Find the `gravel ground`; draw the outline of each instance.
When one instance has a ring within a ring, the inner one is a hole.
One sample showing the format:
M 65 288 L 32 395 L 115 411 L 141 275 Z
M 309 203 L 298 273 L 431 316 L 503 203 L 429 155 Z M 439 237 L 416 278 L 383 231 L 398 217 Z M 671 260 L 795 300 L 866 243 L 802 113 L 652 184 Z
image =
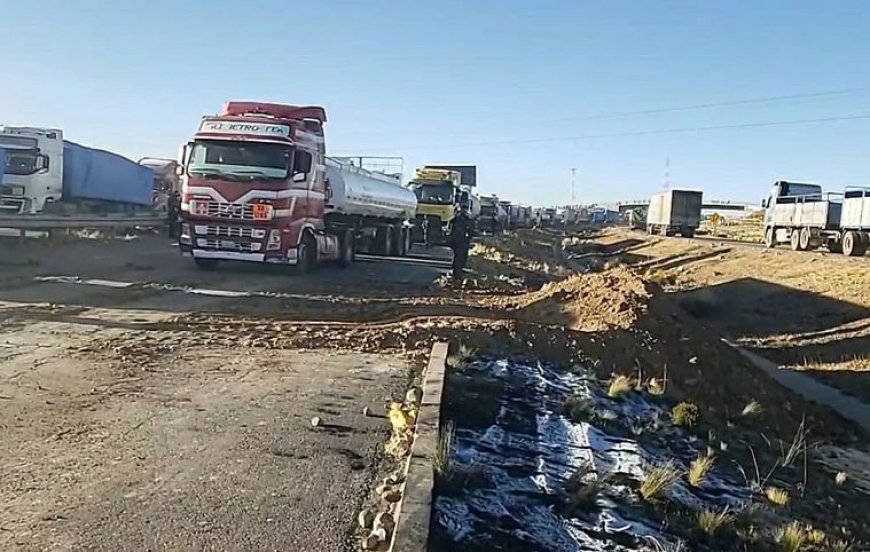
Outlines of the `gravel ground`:
M 144 237 L 130 241 L 84 241 L 62 244 L 0 242 L 0 422 L 4 437 L 0 442 L 0 544 L 1 550 L 195 550 L 355 550 L 354 522 L 357 511 L 389 464 L 382 452 L 389 431 L 385 419 L 362 416 L 363 406 L 382 413 L 385 400 L 403 390 L 415 366 L 408 356 L 258 348 L 186 342 L 184 332 L 162 323 L 179 314 L 206 312 L 270 316 L 286 312 L 287 302 L 280 295 L 342 294 L 355 299 L 421 294 L 445 271 L 444 262 L 365 260 L 345 271 L 329 266 L 299 279 L 283 271 L 233 264 L 214 272 L 199 272 L 160 237 Z M 200 291 L 254 292 L 253 297 L 204 293 Z M 315 429 L 310 422 L 317 415 L 324 423 Z M 39 278 L 60 276 L 74 279 L 45 281 Z M 108 280 L 84 284 L 83 279 Z

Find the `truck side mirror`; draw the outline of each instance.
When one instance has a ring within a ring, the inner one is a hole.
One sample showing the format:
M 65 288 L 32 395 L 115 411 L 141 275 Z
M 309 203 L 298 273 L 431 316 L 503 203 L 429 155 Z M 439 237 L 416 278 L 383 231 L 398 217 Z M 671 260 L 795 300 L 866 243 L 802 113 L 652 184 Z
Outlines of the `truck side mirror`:
M 767 199 L 763 199 L 761 203 L 762 208 L 765 208 L 765 210 L 768 206 L 768 201 Z

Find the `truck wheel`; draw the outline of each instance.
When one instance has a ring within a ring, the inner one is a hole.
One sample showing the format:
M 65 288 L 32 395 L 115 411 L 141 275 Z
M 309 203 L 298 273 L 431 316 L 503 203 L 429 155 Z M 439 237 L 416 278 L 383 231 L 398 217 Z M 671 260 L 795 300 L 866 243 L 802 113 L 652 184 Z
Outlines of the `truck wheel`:
M 654 232 L 654 230 L 653 225 L 647 225 L 647 233 L 648 235 L 652 235 Z
M 791 231 L 790 240 L 790 246 L 793 251 L 801 251 L 800 240 L 800 231 L 796 229 Z
M 843 250 L 841 242 L 837 240 L 831 239 L 827 242 L 827 246 L 830 253 L 842 254 Z
M 356 251 L 355 236 L 353 230 L 347 230 L 339 239 L 339 246 L 340 250 L 339 257 L 339 265 L 343 267 L 350 266 L 355 261 Z
M 799 241 L 800 250 L 809 250 L 812 244 L 811 237 L 811 233 L 809 228 L 802 228 L 800 232 Z
M 297 263 L 295 266 L 295 273 L 299 275 L 304 274 L 311 271 L 316 263 L 317 257 L 317 250 L 316 241 L 310 233 L 306 231 L 298 247 L 297 258 Z
M 398 255 L 402 257 L 407 256 L 410 251 L 412 245 L 411 242 L 411 238 L 410 229 L 405 227 L 400 227 L 397 234 L 399 239 Z
M 765 247 L 770 248 L 775 248 L 777 244 L 776 241 L 776 227 L 768 227 L 765 233 L 765 238 L 764 243 Z
M 843 237 L 842 246 L 843 253 L 848 256 L 862 256 L 867 251 L 860 233 L 853 231 L 847 231 Z
M 217 267 L 218 263 L 217 259 L 194 258 L 194 262 L 198 269 L 203 270 L 213 270 Z
M 392 235 L 392 249 L 389 256 L 395 256 L 399 257 L 404 256 L 405 241 L 404 240 L 404 232 L 402 226 L 396 226 L 389 228 Z
M 693 228 L 683 228 L 681 232 L 682 236 L 685 238 L 692 238 L 694 237 L 695 229 Z

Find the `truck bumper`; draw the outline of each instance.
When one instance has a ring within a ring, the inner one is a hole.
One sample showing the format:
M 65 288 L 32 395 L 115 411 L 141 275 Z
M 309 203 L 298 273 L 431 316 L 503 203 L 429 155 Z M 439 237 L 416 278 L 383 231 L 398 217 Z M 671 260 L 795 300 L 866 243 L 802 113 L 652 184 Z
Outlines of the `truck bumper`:
M 297 265 L 296 249 L 287 252 L 287 256 L 273 255 L 267 256 L 262 253 L 249 253 L 229 251 L 213 250 L 181 247 L 181 255 L 187 257 L 218 260 L 254 262 L 276 264 L 293 265 Z

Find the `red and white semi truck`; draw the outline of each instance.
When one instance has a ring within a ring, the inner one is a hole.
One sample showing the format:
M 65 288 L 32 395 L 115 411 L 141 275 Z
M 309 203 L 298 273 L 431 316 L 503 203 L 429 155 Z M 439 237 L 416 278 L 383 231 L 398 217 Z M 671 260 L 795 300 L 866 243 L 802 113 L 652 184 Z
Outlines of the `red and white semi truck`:
M 179 163 L 182 175 L 182 226 L 180 250 L 202 268 L 212 268 L 220 261 L 243 261 L 293 265 L 302 273 L 318 262 L 336 261 L 344 265 L 352 263 L 357 251 L 396 256 L 404 256 L 410 248 L 410 228 L 416 209 L 416 194 L 401 185 L 401 175 L 391 175 L 367 170 L 345 160 L 326 157 L 324 137 L 325 111 L 322 107 L 250 102 L 228 102 L 219 115 L 204 117 L 192 141 L 182 147 Z

